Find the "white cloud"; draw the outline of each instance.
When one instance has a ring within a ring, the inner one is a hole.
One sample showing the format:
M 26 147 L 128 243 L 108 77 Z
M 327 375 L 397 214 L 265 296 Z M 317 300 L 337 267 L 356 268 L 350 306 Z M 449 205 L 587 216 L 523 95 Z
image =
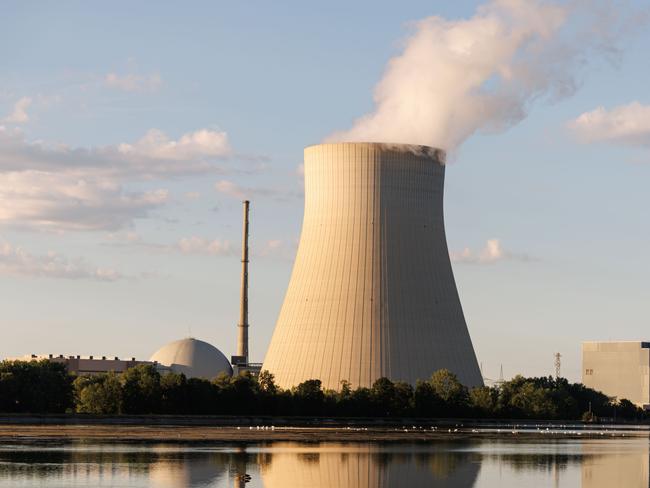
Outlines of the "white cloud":
M 137 179 L 156 179 L 193 174 L 220 173 L 225 171 L 223 162 L 231 153 L 226 133 L 204 129 L 182 135 L 178 140 L 173 140 L 157 129 L 152 129 L 136 142 L 90 148 L 72 147 L 65 144 L 48 144 L 42 141 L 28 142 L 21 130 L 11 130 L 0 126 L 0 172 L 9 171 L 34 170 L 48 171 L 91 170 L 100 175 Z
M 533 261 L 534 259 L 528 255 L 513 253 L 504 249 L 499 239 L 494 238 L 486 241 L 484 248 L 476 252 L 467 247 L 458 252 L 450 252 L 451 261 L 457 263 L 476 264 L 492 264 L 497 262 L 506 260 L 527 261 Z
M 108 268 L 94 267 L 82 259 L 71 260 L 60 254 L 52 252 L 42 255 L 34 255 L 19 247 L 14 246 L 3 241 L 0 245 L 0 276 L 23 277 L 38 277 L 72 279 L 84 279 L 98 281 L 114 281 L 124 278 L 121 274 L 113 269 Z
M 229 241 L 219 240 L 220 239 L 210 240 L 195 236 L 183 238 L 177 244 L 176 249 L 185 254 L 221 255 L 233 255 L 236 251 L 231 245 Z
M 607 142 L 637 146 L 650 146 L 650 105 L 643 105 L 637 101 L 627 105 L 619 106 L 610 110 L 600 107 L 592 111 L 584 113 L 567 124 L 570 131 L 582 142 Z
M 92 148 L 76 148 L 61 144 L 48 144 L 40 141 L 28 142 L 21 131 L 0 126 L 0 224 L 54 230 L 115 230 L 132 225 L 133 219 L 147 217 L 150 211 L 168 202 L 168 192 L 164 189 L 137 191 L 130 188 L 134 183 L 152 180 L 165 180 L 183 176 L 225 172 L 224 158 L 230 151 L 226 133 L 203 129 L 185 134 L 174 141 L 160 131 L 152 130 L 136 143 Z
M 168 199 L 168 193 L 165 189 L 143 192 L 130 192 L 114 179 L 97 176 L 88 173 L 68 172 L 59 173 L 36 171 L 0 173 L 0 224 L 6 224 L 17 227 L 56 231 L 65 230 L 116 230 L 130 225 L 135 218 L 146 217 L 149 211 L 165 203 Z
M 162 84 L 162 80 L 159 74 L 142 75 L 133 73 L 121 75 L 112 72 L 107 74 L 104 81 L 107 86 L 113 88 L 129 92 L 148 92 L 157 90 Z
M 118 149 L 123 155 L 163 160 L 184 160 L 207 157 L 222 157 L 230 155 L 231 151 L 226 132 L 203 129 L 190 133 L 185 134 L 176 141 L 169 139 L 161 130 L 151 129 L 139 140 L 133 144 L 119 144 Z
M 23 97 L 14 103 L 13 111 L 2 120 L 6 123 L 19 124 L 23 124 L 29 121 L 29 116 L 27 111 L 33 100 L 29 97 Z
M 575 77 L 585 65 L 588 53 L 597 52 L 608 58 L 619 53 L 615 44 L 620 33 L 630 31 L 622 26 L 629 21 L 614 2 L 552 2 L 541 0 L 493 0 L 479 6 L 473 17 L 461 20 L 449 20 L 439 17 L 429 17 L 414 23 L 414 32 L 403 44 L 403 51 L 388 62 L 383 76 L 374 89 L 375 110 L 355 121 L 351 129 L 332 135 L 328 141 L 364 141 L 430 145 L 452 150 L 477 131 L 493 132 L 505 130 L 525 118 L 532 103 L 541 98 L 554 101 L 573 94 L 579 85 Z

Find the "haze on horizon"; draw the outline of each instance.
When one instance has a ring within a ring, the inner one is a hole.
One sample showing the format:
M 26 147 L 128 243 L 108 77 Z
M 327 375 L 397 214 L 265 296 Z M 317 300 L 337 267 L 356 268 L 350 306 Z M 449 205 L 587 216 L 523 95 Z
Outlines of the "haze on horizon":
M 228 355 L 234 352 L 238 311 L 241 199 L 251 199 L 251 359 L 262 361 L 285 292 L 299 234 L 302 212 L 302 148 L 322 140 L 368 140 L 437 146 L 451 150 L 446 186 L 445 221 L 455 275 L 472 339 L 485 376 L 496 377 L 501 363 L 506 374 L 547 375 L 553 372 L 553 352 L 563 353 L 563 374 L 579 380 L 581 340 L 647 339 L 649 200 L 645 187 L 650 173 L 650 99 L 647 94 L 648 9 L 640 2 L 560 2 L 496 0 L 488 2 L 411 2 L 407 5 L 331 4 L 314 8 L 295 2 L 277 6 L 200 3 L 193 11 L 180 6 L 117 3 L 90 6 L 80 2 L 61 6 L 8 2 L 2 22 L 4 70 L 0 76 L 0 280 L 1 330 L 0 357 L 34 353 L 91 354 L 146 358 L 162 344 L 189 334 L 212 343 Z

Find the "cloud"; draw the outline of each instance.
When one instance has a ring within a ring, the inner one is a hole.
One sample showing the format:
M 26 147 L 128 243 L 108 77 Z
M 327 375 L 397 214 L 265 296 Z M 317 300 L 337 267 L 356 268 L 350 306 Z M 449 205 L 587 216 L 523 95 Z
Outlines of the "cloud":
M 195 236 L 182 238 L 175 247 L 179 251 L 184 254 L 219 255 L 232 255 L 236 253 L 236 251 L 231 245 L 229 241 L 219 240 L 220 239 L 210 240 Z
M 430 145 L 452 150 L 477 131 L 498 132 L 507 129 L 525 118 L 533 102 L 540 99 L 555 101 L 571 95 L 578 89 L 577 76 L 586 63 L 587 54 L 595 52 L 607 58 L 619 56 L 616 42 L 629 19 L 622 17 L 618 5 L 611 2 L 582 2 L 554 3 L 541 0 L 492 0 L 478 8 L 474 16 L 464 20 L 447 20 L 440 17 L 429 17 L 413 23 L 413 32 L 404 43 L 403 51 L 389 61 L 382 78 L 374 89 L 375 106 L 372 112 L 356 120 L 351 129 L 331 135 L 328 141 L 364 141 Z
M 650 146 L 650 105 L 643 105 L 637 101 L 630 104 L 616 107 L 608 111 L 602 106 L 592 111 L 584 113 L 567 124 L 569 130 L 581 141 L 586 143 L 595 142 L 608 142 L 618 144 L 634 146 Z
M 162 84 L 162 80 L 159 74 L 144 75 L 130 73 L 132 74 L 119 75 L 113 72 L 107 74 L 104 80 L 106 86 L 116 89 L 128 92 L 149 92 L 157 90 Z
M 506 260 L 525 261 L 534 261 L 534 258 L 524 254 L 513 253 L 503 249 L 502 245 L 499 239 L 494 238 L 486 241 L 484 248 L 476 253 L 467 247 L 459 252 L 451 252 L 450 255 L 452 262 L 470 264 L 492 264 L 497 262 Z
M 42 255 L 34 255 L 19 247 L 13 246 L 6 242 L 0 242 L 0 276 L 21 277 L 38 277 L 68 279 L 80 279 L 109 282 L 124 279 L 123 275 L 113 269 L 107 268 L 94 267 L 82 259 L 71 260 L 60 254 L 52 252 Z
M 91 170 L 98 175 L 144 180 L 209 173 L 223 173 L 225 169 L 223 163 L 231 153 L 226 132 L 202 129 L 182 135 L 178 140 L 173 140 L 157 129 L 151 129 L 140 139 L 134 143 L 126 143 L 91 148 L 73 147 L 63 144 L 49 144 L 42 141 L 28 142 L 21 130 L 10 130 L 0 125 L 0 172 L 10 171 L 33 170 L 50 171 Z
M 23 97 L 14 103 L 13 111 L 7 116 L 2 121 L 6 123 L 19 124 L 23 124 L 29 121 L 29 116 L 27 110 L 32 103 L 32 99 L 29 97 Z
M 0 127 L 0 224 L 49 230 L 115 230 L 132 225 L 134 219 L 147 217 L 151 211 L 165 204 L 170 198 L 165 188 L 144 191 L 131 189 L 132 185 L 139 182 L 165 180 L 186 176 L 211 173 L 216 174 L 225 172 L 224 159 L 230 152 L 226 133 L 204 129 L 182 135 L 178 140 L 172 140 L 160 131 L 153 129 L 137 142 L 93 148 L 76 148 L 61 144 L 48 144 L 41 141 L 28 142 L 21 130 Z
M 21 228 L 35 228 L 54 231 L 69 230 L 116 230 L 130 225 L 134 219 L 146 217 L 149 211 L 168 201 L 168 191 L 164 189 L 142 192 L 129 192 L 120 184 L 112 179 L 74 172 L 57 174 L 52 172 L 32 171 L 0 173 L 0 224 Z
M 229 180 L 220 180 L 215 183 L 215 190 L 232 198 L 241 199 L 239 200 L 257 198 L 261 197 L 265 198 L 269 198 L 279 202 L 283 202 L 298 198 L 303 194 L 292 190 L 284 190 L 272 188 L 258 187 L 245 187 Z
M 214 157 L 224 157 L 231 154 L 231 150 L 226 132 L 203 129 L 184 135 L 176 141 L 169 139 L 161 130 L 151 129 L 139 140 L 133 144 L 122 144 L 118 145 L 118 151 L 126 156 L 161 160 L 181 161 L 195 158 Z

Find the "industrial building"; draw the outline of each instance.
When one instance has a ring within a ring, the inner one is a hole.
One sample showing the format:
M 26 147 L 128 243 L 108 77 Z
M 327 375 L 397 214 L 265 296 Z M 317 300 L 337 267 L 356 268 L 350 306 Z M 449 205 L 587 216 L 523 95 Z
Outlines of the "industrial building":
M 585 386 L 600 391 L 606 395 L 620 399 L 627 399 L 638 406 L 646 409 L 650 408 L 650 342 L 632 341 L 609 341 L 605 342 L 582 342 L 582 382 Z
M 226 356 L 218 349 L 209 343 L 192 338 L 187 338 L 168 343 L 157 351 L 151 356 L 150 361 L 168 368 L 172 371 L 185 374 L 187 378 L 197 378 L 212 379 L 221 374 L 232 376 L 233 370 Z
M 155 364 L 148 361 L 139 361 L 134 358 L 128 359 L 121 359 L 118 357 L 96 356 L 87 356 L 75 355 L 69 356 L 49 354 L 43 355 L 32 354 L 26 356 L 10 358 L 6 360 L 31 361 L 48 360 L 56 363 L 60 363 L 65 365 L 69 373 L 79 375 L 89 375 L 112 372 L 121 373 L 132 367 L 142 364 Z
M 482 385 L 482 379 L 459 299 L 448 252 L 443 218 L 444 152 L 430 147 L 374 143 L 330 143 L 306 147 L 304 158 L 305 202 L 302 232 L 290 281 L 263 367 L 274 374 L 277 385 L 287 388 L 309 379 L 321 379 L 324 388 L 339 389 L 342 380 L 349 381 L 353 387 L 369 386 L 381 376 L 414 384 L 418 379 L 427 379 L 434 371 L 445 368 L 456 374 L 461 382 L 470 387 Z
M 113 372 L 122 373 L 130 368 L 140 365 L 154 365 L 160 373 L 173 372 L 182 373 L 189 378 L 198 378 L 211 379 L 223 373 L 231 376 L 233 371 L 226 357 L 215 347 L 205 342 L 192 338 L 188 338 L 168 343 L 153 354 L 149 361 L 137 360 L 133 358 L 126 360 L 118 357 L 96 356 L 39 355 L 33 354 L 21 357 L 9 358 L 9 360 L 32 361 L 47 360 L 65 365 L 69 373 L 77 375 L 89 375 Z

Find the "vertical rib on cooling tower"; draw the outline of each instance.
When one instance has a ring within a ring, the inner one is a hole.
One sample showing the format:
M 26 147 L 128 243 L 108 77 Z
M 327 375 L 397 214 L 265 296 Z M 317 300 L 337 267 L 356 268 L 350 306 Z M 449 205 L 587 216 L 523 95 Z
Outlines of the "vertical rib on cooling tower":
M 321 379 L 325 388 L 339 389 L 341 380 L 349 380 L 353 386 L 369 386 L 381 376 L 414 384 L 419 379 L 427 379 L 436 370 L 447 367 L 467 386 L 482 385 L 482 379 L 464 318 L 450 263 L 443 221 L 444 152 L 432 148 L 372 143 L 336 143 L 312 146 L 305 149 L 305 207 L 302 233 L 290 282 L 263 367 L 275 375 L 277 385 L 287 388 L 309 379 Z

